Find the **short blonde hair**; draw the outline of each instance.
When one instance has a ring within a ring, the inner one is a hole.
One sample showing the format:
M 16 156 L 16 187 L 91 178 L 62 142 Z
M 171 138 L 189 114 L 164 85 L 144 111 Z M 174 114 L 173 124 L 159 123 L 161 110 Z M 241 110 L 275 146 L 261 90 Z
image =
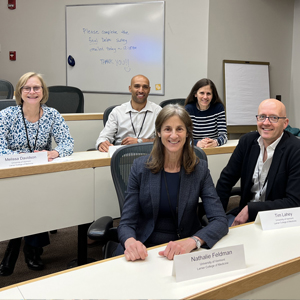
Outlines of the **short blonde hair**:
M 32 77 L 36 77 L 40 80 L 43 91 L 43 97 L 41 101 L 40 102 L 41 104 L 45 104 L 48 101 L 49 93 L 48 89 L 42 77 L 42 75 L 34 72 L 28 72 L 21 76 L 16 86 L 15 97 L 17 105 L 21 105 L 23 102 L 21 95 L 22 95 L 22 89 L 25 85 L 28 80 Z

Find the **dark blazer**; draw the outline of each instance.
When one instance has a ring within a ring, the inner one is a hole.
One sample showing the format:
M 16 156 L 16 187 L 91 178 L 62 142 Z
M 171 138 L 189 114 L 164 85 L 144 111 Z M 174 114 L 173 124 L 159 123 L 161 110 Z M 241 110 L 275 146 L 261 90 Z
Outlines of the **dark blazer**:
M 296 207 L 300 206 L 300 140 L 295 137 L 285 130 L 283 135 L 275 150 L 271 166 L 269 171 L 265 202 L 248 202 L 254 198 L 251 189 L 253 184 L 252 179 L 254 171 L 260 151 L 259 145 L 257 141 L 259 134 L 258 132 L 252 132 L 242 136 L 226 167 L 223 170 L 217 184 L 217 192 L 220 198 L 224 208 L 226 210 L 231 189 L 240 178 L 241 180 L 241 191 L 242 193 L 239 208 L 232 213 L 236 216 L 247 204 L 249 211 L 249 221 L 255 220 L 256 216 L 259 211 Z
M 182 167 L 181 171 L 181 175 L 179 199 L 178 214 L 178 228 L 180 228 L 182 238 L 194 235 L 204 240 L 210 248 L 228 232 L 227 220 L 221 203 L 218 197 L 209 172 L 206 161 L 200 160 L 196 167 L 194 172 L 187 175 Z M 161 172 L 154 174 L 144 166 L 149 156 L 145 156 L 137 159 L 134 161 L 128 183 L 127 193 L 118 230 L 119 239 L 123 248 L 125 242 L 128 238 L 133 237 L 143 243 L 149 238 L 154 229 L 156 220 L 158 216 L 160 198 Z M 210 224 L 201 229 L 201 224 L 197 216 L 197 206 L 200 195 Z

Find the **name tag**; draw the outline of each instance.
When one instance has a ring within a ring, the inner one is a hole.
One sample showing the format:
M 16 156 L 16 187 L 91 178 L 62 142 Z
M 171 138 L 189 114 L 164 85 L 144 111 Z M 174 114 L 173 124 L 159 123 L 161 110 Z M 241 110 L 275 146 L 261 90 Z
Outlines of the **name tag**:
M 283 228 L 290 227 L 299 226 L 300 224 L 300 207 L 295 207 L 297 208 L 291 208 L 276 210 L 262 211 L 258 213 L 256 218 L 255 220 L 255 224 L 261 224 L 262 230 L 267 230 Z
M 231 271 L 246 268 L 244 250 L 244 245 L 236 245 L 234 246 L 226 247 L 217 249 L 207 250 L 201 249 L 201 250 L 186 254 L 174 256 L 173 267 L 173 276 L 176 276 L 176 281 L 178 282 L 217 274 Z
M 27 166 L 37 165 L 44 164 L 48 163 L 47 152 L 36 152 L 34 153 L 28 153 L 20 154 L 8 155 L 0 156 L 0 167 L 1 169 L 14 167 Z

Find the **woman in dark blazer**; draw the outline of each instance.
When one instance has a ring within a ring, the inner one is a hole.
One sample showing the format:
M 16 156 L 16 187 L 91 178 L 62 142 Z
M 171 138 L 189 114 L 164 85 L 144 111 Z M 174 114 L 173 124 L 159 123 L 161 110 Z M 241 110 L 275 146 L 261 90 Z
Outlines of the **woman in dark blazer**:
M 164 251 L 158 253 L 172 260 L 175 255 L 187 253 L 205 244 L 210 248 L 228 232 L 227 220 L 210 175 L 206 161 L 199 160 L 194 153 L 192 139 L 192 122 L 185 109 L 177 105 L 169 105 L 164 107 L 157 117 L 155 125 L 156 133 L 153 149 L 150 155 L 136 159 L 133 164 L 128 184 L 128 188 L 118 231 L 120 243 L 115 252 L 116 256 L 124 253 L 127 260 L 145 259 L 147 255 L 146 248 L 164 243 L 169 243 Z M 209 223 L 206 227 L 202 227 L 197 215 L 197 208 L 199 197 L 201 197 Z

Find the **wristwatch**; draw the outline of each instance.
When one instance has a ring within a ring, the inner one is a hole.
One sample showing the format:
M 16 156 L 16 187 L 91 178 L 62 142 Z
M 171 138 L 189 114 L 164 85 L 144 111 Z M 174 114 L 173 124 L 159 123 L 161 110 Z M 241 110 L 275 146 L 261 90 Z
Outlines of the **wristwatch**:
M 196 242 L 196 246 L 198 250 L 201 246 L 201 244 L 200 240 L 193 236 L 189 237 L 194 240 Z
M 144 141 L 140 138 L 138 138 L 137 141 L 138 143 L 142 143 Z

